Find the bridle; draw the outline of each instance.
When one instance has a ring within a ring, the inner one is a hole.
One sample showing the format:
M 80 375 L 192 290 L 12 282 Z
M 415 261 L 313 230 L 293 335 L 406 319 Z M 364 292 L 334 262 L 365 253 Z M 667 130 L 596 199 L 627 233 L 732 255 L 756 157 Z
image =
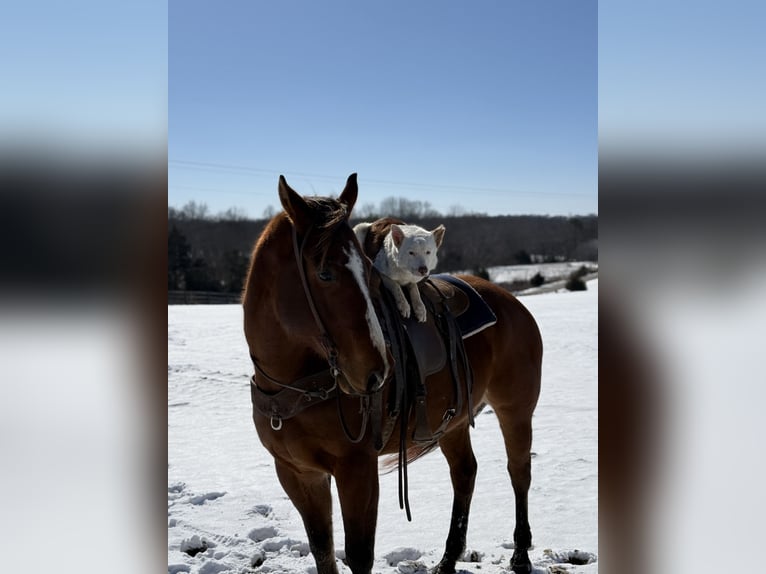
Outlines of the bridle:
M 336 380 L 342 373 L 337 363 L 338 355 L 337 348 L 329 334 L 317 310 L 311 290 L 306 277 L 303 254 L 308 239 L 313 228 L 313 226 L 307 230 L 302 241 L 299 246 L 297 231 L 293 223 L 292 230 L 293 248 L 297 266 L 303 289 L 310 309 L 320 333 L 320 341 L 327 354 L 327 359 L 332 377 Z
M 268 375 L 251 355 L 256 374 L 251 377 L 251 384 L 256 391 L 263 393 L 256 383 L 256 375 L 285 390 L 296 392 L 309 403 L 317 399 L 321 402 L 330 398 L 338 386 L 338 380 L 343 374 L 338 364 L 338 351 L 316 307 L 310 286 L 307 280 L 304 261 L 304 251 L 313 226 L 309 227 L 304 235 L 303 240 L 299 242 L 296 228 L 293 223 L 292 228 L 293 250 L 301 282 L 309 308 L 320 333 L 320 343 L 326 352 L 329 369 L 302 378 L 290 384 L 281 382 Z M 363 416 L 359 433 L 355 436 L 349 431 L 342 412 L 340 402 L 340 395 L 338 392 L 338 413 L 343 431 L 347 439 L 353 443 L 359 443 L 365 435 L 372 406 L 372 394 L 359 394 L 360 400 L 360 412 Z M 331 387 L 326 389 L 310 390 L 303 388 L 305 384 L 323 380 L 328 374 L 332 381 Z M 270 417 L 271 428 L 276 431 L 282 430 L 282 418 L 275 413 L 270 414 L 262 413 Z

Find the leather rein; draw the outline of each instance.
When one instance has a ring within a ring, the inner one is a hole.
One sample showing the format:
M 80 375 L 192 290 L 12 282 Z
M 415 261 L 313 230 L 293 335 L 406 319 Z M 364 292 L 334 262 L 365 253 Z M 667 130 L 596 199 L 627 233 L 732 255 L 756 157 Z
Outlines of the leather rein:
M 301 282 L 309 308 L 320 333 L 320 342 L 326 352 L 329 368 L 289 383 L 280 382 L 267 374 L 257 363 L 255 357 L 251 356 L 256 373 L 251 377 L 251 384 L 254 404 L 261 414 L 270 417 L 271 428 L 276 431 L 281 430 L 284 419 L 294 416 L 317 400 L 319 402 L 329 399 L 333 394 L 337 395 L 338 414 L 344 434 L 351 443 L 359 443 L 365 435 L 371 409 L 371 395 L 360 395 L 360 411 L 363 416 L 359 433 L 356 437 L 349 431 L 341 410 L 340 395 L 337 391 L 337 379 L 344 375 L 338 365 L 338 350 L 327 330 L 316 307 L 306 275 L 304 260 L 304 251 L 313 227 L 309 227 L 300 243 L 294 224 L 292 230 L 293 250 Z M 283 389 L 273 394 L 267 393 L 258 387 L 256 377 L 264 379 Z M 328 389 L 323 386 L 328 380 L 332 383 Z M 285 394 L 292 395 L 285 398 Z

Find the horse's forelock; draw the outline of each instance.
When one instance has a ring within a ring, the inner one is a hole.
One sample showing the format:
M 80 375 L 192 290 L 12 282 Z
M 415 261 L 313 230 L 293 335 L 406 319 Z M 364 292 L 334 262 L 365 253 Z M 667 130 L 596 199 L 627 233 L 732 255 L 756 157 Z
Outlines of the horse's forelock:
M 327 258 L 329 250 L 338 232 L 348 221 L 348 209 L 346 205 L 333 198 L 321 197 L 303 197 L 313 215 L 310 229 L 299 229 L 299 234 L 309 232 L 309 236 L 305 246 L 305 254 L 323 266 Z M 284 233 L 295 224 L 286 212 L 281 212 L 268 223 L 266 228 L 259 239 L 257 246 L 278 233 Z
M 347 224 L 349 214 L 346 205 L 332 198 L 320 197 L 306 197 L 305 199 L 316 216 L 312 230 L 313 237 L 310 241 L 312 253 L 323 261 L 326 258 L 327 252 L 334 238 L 341 227 Z

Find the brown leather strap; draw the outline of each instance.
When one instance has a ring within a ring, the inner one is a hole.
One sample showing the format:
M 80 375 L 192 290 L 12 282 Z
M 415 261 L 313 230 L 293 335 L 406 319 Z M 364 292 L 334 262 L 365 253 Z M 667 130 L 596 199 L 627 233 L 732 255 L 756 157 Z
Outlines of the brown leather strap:
M 342 428 L 347 440 L 353 444 L 357 444 L 362 440 L 366 433 L 368 420 L 370 415 L 371 405 L 371 395 L 366 395 L 360 397 L 360 412 L 362 415 L 362 421 L 360 427 L 359 435 L 353 436 L 346 423 L 343 414 L 341 404 L 341 397 L 339 393 L 337 396 L 337 403 L 338 415 Z M 377 391 L 377 395 L 381 393 L 381 391 Z
M 389 391 L 387 405 L 383 404 L 381 394 L 377 399 L 373 397 L 372 425 L 375 449 L 380 450 L 388 442 L 393 433 L 400 414 L 404 409 L 403 397 L 406 384 L 406 377 L 404 369 L 406 358 L 404 351 L 404 337 L 403 330 L 395 304 L 389 291 L 382 290 L 380 296 L 375 299 L 376 308 L 390 352 L 395 359 L 393 369 L 394 376 L 387 384 Z M 385 423 L 383 423 L 384 408 L 386 412 Z M 374 267 L 372 273 L 379 273 Z
M 443 315 L 447 328 L 447 335 L 449 339 L 450 353 L 450 366 L 452 374 L 457 404 L 455 410 L 457 415 L 462 412 L 463 403 L 462 392 L 457 364 L 459 359 L 461 364 L 464 377 L 464 384 L 468 406 L 468 418 L 470 426 L 475 427 L 473 408 L 473 372 L 465 350 L 463 338 L 456 320 L 458 313 L 453 312 L 452 305 L 456 301 L 454 297 L 447 299 L 443 294 L 443 286 L 449 286 L 452 293 L 459 291 L 445 281 L 439 280 L 439 284 L 432 282 L 433 287 L 443 296 Z
M 288 385 L 282 383 L 278 383 L 283 389 L 274 393 L 270 393 L 260 388 L 257 383 L 258 375 L 275 382 L 256 367 L 256 374 L 251 377 L 251 401 L 256 411 L 270 419 L 272 428 L 276 430 L 281 429 L 282 421 L 292 418 L 308 407 L 321 403 L 337 394 L 337 383 L 329 369 L 320 372 L 300 379 Z
M 327 353 L 327 359 L 334 377 L 338 377 L 341 373 L 337 363 L 338 354 L 337 349 L 332 340 L 316 308 L 312 294 L 306 277 L 303 256 L 304 250 L 313 227 L 309 227 L 304 236 L 303 240 L 299 245 L 296 226 L 292 225 L 292 232 L 294 253 L 301 281 L 311 313 L 320 332 L 320 339 Z

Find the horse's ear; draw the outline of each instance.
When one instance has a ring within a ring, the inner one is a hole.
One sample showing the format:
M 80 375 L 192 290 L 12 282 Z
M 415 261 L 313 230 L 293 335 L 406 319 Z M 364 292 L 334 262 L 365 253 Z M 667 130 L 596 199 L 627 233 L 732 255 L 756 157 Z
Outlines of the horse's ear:
M 303 198 L 287 184 L 284 176 L 280 175 L 278 188 L 280 200 L 283 207 L 286 212 L 295 225 L 300 228 L 308 227 L 312 221 L 312 213 L 311 209 Z
M 348 215 L 350 215 L 357 199 L 358 194 L 357 175 L 356 173 L 352 173 L 348 178 L 344 189 L 339 198 L 340 202 L 346 205 Z
M 441 246 L 444 236 L 446 230 L 444 225 L 440 225 L 431 232 L 434 236 L 437 248 Z

